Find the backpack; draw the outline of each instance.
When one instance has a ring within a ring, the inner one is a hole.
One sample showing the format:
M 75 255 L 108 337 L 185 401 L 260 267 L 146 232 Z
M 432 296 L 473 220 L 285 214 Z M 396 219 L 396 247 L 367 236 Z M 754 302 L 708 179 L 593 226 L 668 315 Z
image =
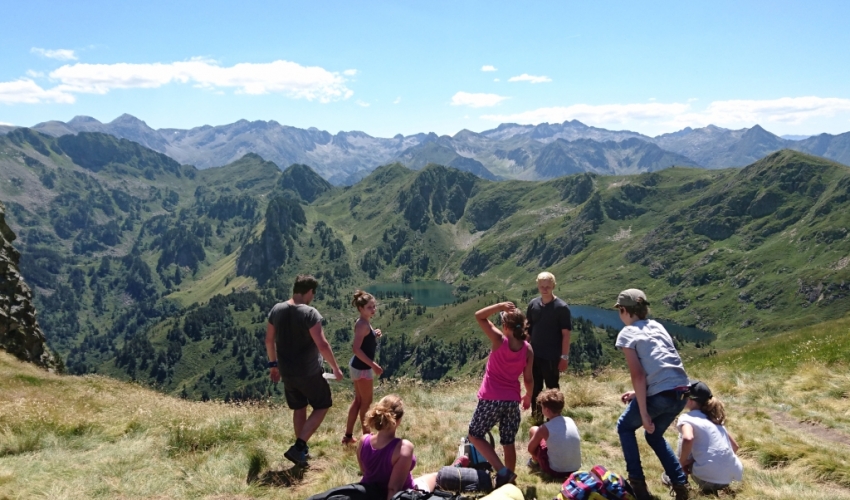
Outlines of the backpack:
M 558 500 L 636 500 L 630 487 L 621 476 L 600 465 L 596 465 L 589 471 L 578 471 L 572 474 L 562 485 Z
M 492 471 L 492 466 L 480 452 L 464 437 L 464 453 L 469 459 L 468 467 L 479 470 Z M 487 436 L 489 442 L 495 449 L 495 441 L 492 433 L 488 431 Z
M 355 483 L 333 488 L 321 493 L 316 494 L 308 498 L 308 500 L 383 500 L 387 497 L 386 487 L 381 485 Z
M 458 494 L 437 490 L 430 492 L 417 489 L 408 489 L 397 492 L 392 498 L 392 500 L 458 500 L 462 497 Z
M 600 465 L 596 465 L 591 469 L 591 473 L 601 480 L 602 488 L 602 494 L 609 500 L 635 500 L 633 492 L 629 484 L 624 480 L 622 476 L 614 472 L 608 470 L 604 467 Z

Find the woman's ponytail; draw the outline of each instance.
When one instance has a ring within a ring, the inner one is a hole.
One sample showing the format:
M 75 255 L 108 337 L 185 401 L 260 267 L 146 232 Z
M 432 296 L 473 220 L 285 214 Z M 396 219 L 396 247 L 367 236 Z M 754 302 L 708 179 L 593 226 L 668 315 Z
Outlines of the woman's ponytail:
M 702 411 L 710 421 L 717 425 L 724 425 L 726 420 L 725 408 L 723 403 L 716 397 L 712 396 L 709 400 L 700 406 L 700 411 Z

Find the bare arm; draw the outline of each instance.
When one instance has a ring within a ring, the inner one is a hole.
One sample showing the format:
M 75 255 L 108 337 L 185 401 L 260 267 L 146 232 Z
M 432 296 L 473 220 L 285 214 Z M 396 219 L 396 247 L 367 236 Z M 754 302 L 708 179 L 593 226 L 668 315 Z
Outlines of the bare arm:
M 529 345 L 527 350 L 526 359 L 526 365 L 523 371 L 523 381 L 525 388 L 525 394 L 522 399 L 522 406 L 523 410 L 527 409 L 531 407 L 531 396 L 533 392 L 533 367 L 534 355 L 532 347 Z
M 491 341 L 493 350 L 500 348 L 503 338 L 503 334 L 488 318 L 492 315 L 502 311 L 509 311 L 515 309 L 515 305 L 509 301 L 492 305 L 479 310 L 474 314 L 479 326 Z
M 361 451 L 364 444 L 364 442 L 363 435 L 357 442 L 357 446 L 356 451 L 358 463 L 361 472 L 365 472 L 365 470 L 361 457 Z
M 634 396 L 637 401 L 644 429 L 650 434 L 654 433 L 655 427 L 648 413 L 646 402 L 647 393 L 646 379 L 646 375 L 635 350 L 628 348 L 621 348 L 624 354 L 629 368 L 632 384 L 635 392 Z
M 680 464 L 685 472 L 690 474 L 691 466 L 693 462 L 690 458 L 693 449 L 694 441 L 693 425 L 687 423 L 683 423 L 680 428 L 680 430 L 682 437 L 682 441 L 679 459 Z
M 563 355 L 569 356 L 570 348 L 571 330 L 567 329 L 561 329 L 562 337 L 562 346 L 561 350 Z M 559 362 L 559 371 L 563 372 L 567 370 L 568 366 L 568 360 L 562 358 Z
M 330 345 L 325 336 L 321 322 L 317 322 L 309 331 L 311 336 L 323 358 L 330 364 L 333 369 L 335 377 L 338 381 L 343 379 L 343 375 L 337 363 Z
M 541 425 L 534 434 L 528 445 L 528 451 L 532 456 L 532 457 L 536 456 L 537 451 L 540 445 L 542 439 L 546 439 L 549 437 L 549 433 L 548 429 L 545 425 Z
M 727 429 L 727 436 L 729 440 L 731 446 L 734 453 L 737 453 L 739 446 L 738 444 L 731 434 L 730 434 Z
M 268 323 L 265 341 L 269 362 L 277 362 L 277 357 L 276 352 L 275 327 L 270 323 Z M 272 367 L 270 370 L 270 377 L 273 382 L 276 383 L 280 381 L 280 373 L 277 367 Z
M 394 452 L 394 458 L 393 467 L 388 484 L 387 491 L 387 500 L 391 500 L 394 495 L 401 489 L 411 469 L 414 446 L 409 440 L 402 440 L 399 446 L 396 459 Z

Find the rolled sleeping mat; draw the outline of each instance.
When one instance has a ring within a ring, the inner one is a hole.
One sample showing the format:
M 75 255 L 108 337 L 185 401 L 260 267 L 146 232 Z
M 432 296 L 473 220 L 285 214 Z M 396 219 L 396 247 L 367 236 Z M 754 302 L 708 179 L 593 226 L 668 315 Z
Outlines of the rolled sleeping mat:
M 436 483 L 439 488 L 443 490 L 459 493 L 470 492 L 483 492 L 488 493 L 493 490 L 493 485 L 491 477 L 487 471 L 470 468 L 448 466 L 444 466 L 438 471 L 437 476 Z
M 524 500 L 524 496 L 521 490 L 516 485 L 510 484 L 505 484 L 488 495 L 482 498 L 481 500 Z

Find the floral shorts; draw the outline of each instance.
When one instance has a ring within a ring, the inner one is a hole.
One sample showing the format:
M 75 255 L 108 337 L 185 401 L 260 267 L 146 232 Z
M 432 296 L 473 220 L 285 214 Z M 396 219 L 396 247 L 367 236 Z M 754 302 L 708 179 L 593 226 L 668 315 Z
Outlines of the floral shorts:
M 469 435 L 477 438 L 484 439 L 487 433 L 498 423 L 500 440 L 500 445 L 510 445 L 514 443 L 520 426 L 521 416 L 519 401 L 507 401 L 479 400 L 473 416 L 469 426 Z

